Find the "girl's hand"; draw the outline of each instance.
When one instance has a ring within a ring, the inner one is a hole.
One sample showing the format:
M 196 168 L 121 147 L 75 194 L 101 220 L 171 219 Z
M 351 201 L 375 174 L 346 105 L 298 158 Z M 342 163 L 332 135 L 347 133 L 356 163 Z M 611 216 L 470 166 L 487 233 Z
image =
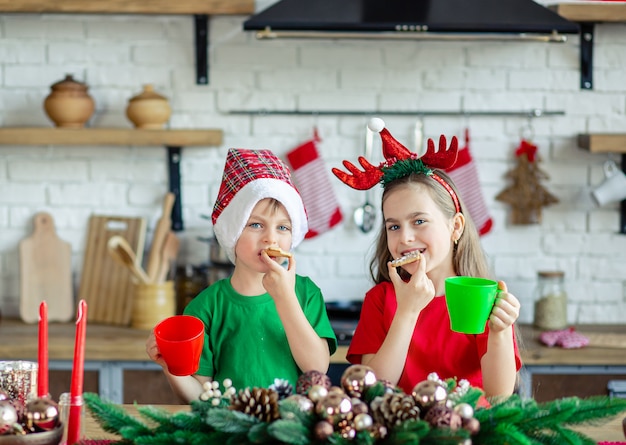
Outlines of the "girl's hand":
M 502 291 L 499 292 L 493 309 L 492 310 L 489 320 L 489 328 L 490 332 L 498 333 L 513 325 L 519 316 L 520 306 L 519 300 L 512 294 L 508 292 L 506 284 L 502 281 L 498 281 L 498 288 Z
M 268 256 L 266 252 L 262 252 L 261 256 L 261 260 L 265 263 L 268 268 L 268 272 L 264 276 L 262 280 L 263 286 L 272 297 L 274 300 L 279 299 L 291 294 L 295 294 L 295 275 L 296 264 L 294 255 L 288 259 L 288 266 L 286 269 Z
M 419 314 L 435 296 L 435 288 L 433 283 L 426 275 L 425 259 L 422 254 L 418 262 L 418 266 L 417 271 L 413 274 L 408 282 L 405 282 L 398 273 L 396 267 L 392 267 L 391 262 L 387 263 L 390 278 L 395 290 L 397 303 L 398 304 L 397 313 L 408 313 Z

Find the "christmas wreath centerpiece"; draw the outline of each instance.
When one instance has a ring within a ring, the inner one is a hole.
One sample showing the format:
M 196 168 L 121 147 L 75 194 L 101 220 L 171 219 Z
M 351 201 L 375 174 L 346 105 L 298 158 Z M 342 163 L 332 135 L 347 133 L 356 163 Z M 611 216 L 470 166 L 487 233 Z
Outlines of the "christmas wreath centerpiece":
M 341 445 L 406 444 L 595 444 L 593 440 L 569 427 L 609 418 L 626 411 L 626 400 L 601 396 L 582 399 L 575 397 L 560 399 L 540 404 L 532 399 L 523 399 L 516 395 L 493 400 L 488 408 L 476 407 L 484 392 L 469 385 L 467 381 L 441 380 L 435 373 L 415 386 L 410 395 L 387 382 L 378 380 L 371 368 L 363 365 L 352 365 L 342 374 L 341 387 L 333 387 L 327 375 L 317 372 L 307 372 L 298 379 L 295 392 L 289 383 L 278 379 L 268 388 L 247 388 L 237 391 L 229 381 L 207 383 L 200 399 L 192 402 L 190 411 L 173 413 L 151 406 L 138 407 L 138 411 L 145 421 L 132 417 L 120 406 L 104 400 L 92 392 L 84 395 L 87 407 L 104 430 L 119 435 L 124 441 L 142 445 L 191 444 L 288 444 L 295 445 L 330 444 Z

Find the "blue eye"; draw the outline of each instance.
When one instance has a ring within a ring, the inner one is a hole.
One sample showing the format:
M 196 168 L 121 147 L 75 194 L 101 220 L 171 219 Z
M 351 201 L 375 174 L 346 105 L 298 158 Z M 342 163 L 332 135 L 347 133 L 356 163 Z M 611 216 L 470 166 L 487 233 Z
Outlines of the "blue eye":
M 398 230 L 399 226 L 395 224 L 391 225 L 390 224 L 387 228 L 388 231 L 394 231 Z
M 416 225 L 420 225 L 426 222 L 426 221 L 422 219 L 419 219 L 415 220 L 414 224 Z
M 251 223 L 250 222 L 249 227 L 254 228 L 258 228 L 262 227 L 260 223 Z
M 290 228 L 288 226 L 282 225 L 280 226 L 278 226 L 278 230 L 283 231 L 290 231 Z

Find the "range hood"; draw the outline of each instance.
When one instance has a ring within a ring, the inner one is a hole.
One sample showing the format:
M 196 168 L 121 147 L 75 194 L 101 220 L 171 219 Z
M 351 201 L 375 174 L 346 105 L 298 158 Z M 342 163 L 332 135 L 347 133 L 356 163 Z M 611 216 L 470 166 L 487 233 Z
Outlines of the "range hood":
M 432 39 L 476 40 L 489 39 L 495 40 L 524 39 L 561 42 L 566 40 L 565 34 L 578 34 L 579 26 L 532 0 L 281 0 L 245 21 L 243 26 L 245 31 L 255 31 L 258 39 L 285 37 L 301 38 Z

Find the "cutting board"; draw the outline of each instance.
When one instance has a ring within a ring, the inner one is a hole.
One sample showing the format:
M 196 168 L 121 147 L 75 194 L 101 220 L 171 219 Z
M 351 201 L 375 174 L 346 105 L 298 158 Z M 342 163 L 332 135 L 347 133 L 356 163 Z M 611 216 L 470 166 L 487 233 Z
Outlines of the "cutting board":
M 90 219 L 79 291 L 79 299 L 84 299 L 88 306 L 88 321 L 92 322 L 125 326 L 130 324 L 131 319 L 132 301 L 134 290 L 134 278 L 129 269 L 117 263 L 108 253 L 107 244 L 110 237 L 117 235 L 124 237 L 136 253 L 139 263 L 142 261 L 146 231 L 146 221 L 142 218 L 91 215 Z
M 70 320 L 73 316 L 73 294 L 71 260 L 71 245 L 57 237 L 53 218 L 49 213 L 41 212 L 35 215 L 33 222 L 34 226 L 33 233 L 19 243 L 20 287 L 20 318 L 27 323 L 33 323 L 38 321 L 40 303 L 45 300 L 48 307 L 48 320 L 64 322 Z

